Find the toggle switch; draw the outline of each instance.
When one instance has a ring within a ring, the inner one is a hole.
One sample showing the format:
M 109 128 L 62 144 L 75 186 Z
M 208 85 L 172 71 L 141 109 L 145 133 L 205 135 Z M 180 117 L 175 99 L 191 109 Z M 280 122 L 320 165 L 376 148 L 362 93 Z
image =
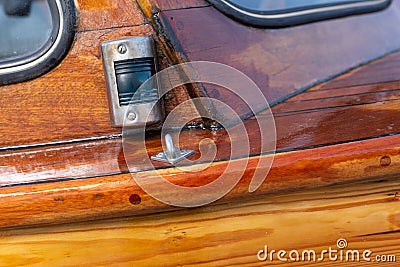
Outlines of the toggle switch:
M 141 92 L 137 93 L 142 84 L 156 73 L 157 67 L 156 54 L 154 40 L 150 37 L 136 37 L 106 42 L 101 45 L 103 59 L 103 63 L 107 86 L 111 122 L 114 127 L 151 125 L 158 123 L 163 119 L 164 114 L 162 101 L 159 98 L 158 85 L 156 81 L 141 88 Z

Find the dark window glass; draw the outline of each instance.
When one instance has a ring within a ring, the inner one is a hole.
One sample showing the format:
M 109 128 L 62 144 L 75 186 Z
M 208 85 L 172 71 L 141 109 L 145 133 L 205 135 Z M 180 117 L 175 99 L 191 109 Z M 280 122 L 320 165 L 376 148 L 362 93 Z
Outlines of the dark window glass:
M 22 81 L 34 78 L 40 76 L 54 67 L 64 58 L 70 47 L 74 38 L 75 31 L 76 15 L 74 4 L 74 0 L 0 0 L 0 85 Z
M 50 7 L 47 1 L 43 0 L 24 1 L 14 0 L 0 0 L 0 56 L 0 62 L 31 55 L 40 50 L 50 39 L 53 29 L 58 26 L 53 23 Z

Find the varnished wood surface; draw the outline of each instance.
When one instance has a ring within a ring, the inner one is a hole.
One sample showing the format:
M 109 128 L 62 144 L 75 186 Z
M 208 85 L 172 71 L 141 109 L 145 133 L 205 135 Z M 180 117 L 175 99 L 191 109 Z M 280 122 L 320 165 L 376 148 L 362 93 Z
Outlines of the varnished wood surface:
M 348 243 L 348 249 L 364 251 L 368 249 L 373 252 L 371 259 L 377 255 L 394 255 L 399 261 L 400 253 L 399 241 L 400 217 L 398 177 L 388 177 L 379 181 L 327 187 L 318 189 L 286 194 L 271 195 L 267 198 L 258 198 L 251 201 L 247 200 L 221 205 L 190 210 L 134 217 L 109 221 L 102 221 L 46 227 L 25 229 L 2 230 L 0 238 L 0 266 L 272 266 L 398 266 L 398 262 L 379 263 L 327 261 L 317 263 L 303 262 L 280 262 L 276 259 L 272 262 L 259 262 L 256 254 L 267 245 L 270 250 L 314 250 L 318 253 L 325 249 L 337 249 L 336 243 L 339 238 L 345 238 Z
M 398 81 L 394 80 L 399 75 L 396 68 L 398 53 L 369 64 L 357 70 L 333 80 L 332 84 L 343 79 L 348 79 L 346 87 L 330 86 L 330 81 L 295 97 L 273 108 L 276 120 L 278 139 L 278 152 L 272 170 L 266 181 L 255 195 L 263 195 L 278 191 L 282 194 L 290 191 L 354 180 L 366 179 L 399 173 L 400 158 L 398 113 Z M 2 165 L 2 186 L 30 183 L 32 184 L 2 188 L 0 192 L 2 217 L 0 225 L 4 227 L 71 222 L 165 211 L 171 208 L 155 200 L 142 191 L 136 184 L 127 169 L 120 141 L 120 136 L 116 135 L 113 140 L 104 139 L 5 151 L 1 153 Z M 216 178 L 225 168 L 227 162 L 215 162 L 210 168 L 201 173 L 201 177 L 197 174 L 180 173 L 173 169 L 162 170 L 164 177 L 174 183 L 185 186 L 197 186 L 206 184 Z M 181 147 L 198 149 L 197 144 L 205 137 L 212 138 L 218 145 L 219 151 L 216 157 L 222 159 L 229 156 L 229 141 L 223 131 L 190 130 L 182 132 Z M 244 177 L 232 193 L 225 198 L 223 202 L 234 202 L 253 197 L 248 191 L 249 181 L 258 161 L 258 157 L 253 157 Z M 380 80 L 382 72 L 376 72 L 376 66 L 391 66 L 385 70 L 392 77 L 393 81 L 374 84 L 363 80 L 355 79 L 353 84 L 348 84 L 353 74 L 358 77 L 359 73 Z M 249 137 L 254 155 L 260 152 L 257 128 L 254 120 L 250 119 L 245 122 L 249 131 Z M 147 141 L 149 156 L 161 151 L 159 134 L 149 136 Z M 129 199 L 133 194 L 141 198 L 141 203 L 132 204 Z M 53 183 L 35 183 L 46 180 L 58 181 Z M 154 163 L 159 167 L 167 165 Z
M 117 134 L 121 131 L 110 127 L 104 81 L 99 50 L 100 42 L 128 36 L 147 35 L 154 33 L 134 1 L 79 1 L 80 22 L 77 39 L 71 52 L 65 61 L 55 70 L 41 78 L 21 84 L 1 87 L 1 103 L 0 107 L 1 117 L 0 129 L 3 137 L 0 142 L 1 147 L 20 146 L 32 144 L 50 143 L 56 141 L 67 141 L 95 137 L 105 137 Z M 161 10 L 176 10 L 180 8 L 199 7 L 209 5 L 200 1 L 195 1 L 184 4 L 174 1 L 163 1 L 158 4 Z M 123 12 L 127 14 L 119 17 L 117 12 Z
M 121 146 L 120 129 L 111 128 L 109 123 L 107 102 L 99 48 L 100 42 L 122 37 L 154 34 L 155 25 L 145 19 L 134 1 L 80 1 L 81 22 L 77 39 L 71 52 L 63 63 L 55 70 L 39 79 L 15 85 L 1 87 L 0 129 L 4 137 L 0 141 L 1 176 L 0 207 L 3 215 L 0 225 L 4 227 L 79 221 L 162 211 L 171 209 L 148 196 L 138 187 L 128 173 Z M 278 191 L 282 192 L 399 173 L 399 124 L 397 119 L 399 110 L 399 53 L 394 53 L 309 90 L 272 108 L 276 119 L 278 142 L 278 154 L 270 175 L 257 194 L 263 195 Z M 226 167 L 230 144 L 224 131 L 191 130 L 183 132 L 181 147 L 198 150 L 198 142 L 207 136 L 217 142 L 219 149 L 215 163 L 200 175 L 192 175 L 169 168 L 161 171 L 166 178 L 177 184 L 195 186 L 202 185 L 215 179 Z M 245 124 L 248 129 L 252 155 L 246 174 L 239 185 L 224 201 L 237 201 L 242 197 L 252 197 L 248 192 L 248 185 L 261 153 L 259 146 L 259 130 L 251 117 Z M 163 1 L 152 7 L 158 8 L 166 19 L 172 19 L 165 14 L 174 14 L 174 24 L 182 13 L 186 19 L 198 19 L 187 15 L 195 10 L 212 14 L 213 19 L 229 20 L 201 1 L 192 1 L 185 4 L 178 1 Z M 159 134 L 154 133 L 147 139 L 149 156 L 161 151 Z M 396 43 L 391 37 L 391 43 L 380 43 L 380 48 L 376 50 L 367 45 L 365 53 L 383 52 Z M 169 103 L 177 104 L 191 95 L 182 88 L 180 96 L 168 99 Z M 129 21 L 117 16 L 119 10 L 131 10 Z M 140 203 L 133 204 L 128 200 L 133 194 L 142 198 Z M 194 45 L 194 40 L 177 36 L 177 42 L 188 42 Z M 170 63 L 185 57 L 161 60 L 164 67 Z M 341 25 L 342 21 L 365 20 L 361 16 L 332 23 Z M 392 9 L 384 12 L 388 24 L 391 20 Z M 200 50 L 196 51 L 205 55 L 216 55 L 213 51 Z M 267 37 L 279 39 L 278 32 L 270 32 Z M 372 22 L 383 14 L 367 15 Z M 301 28 L 297 28 L 283 30 L 288 34 Z M 227 22 L 234 27 L 242 28 L 235 22 Z M 99 15 L 108 15 L 103 21 L 99 21 Z M 305 26 L 308 32 L 316 26 Z M 161 57 L 167 51 L 160 48 Z M 245 28 L 251 32 L 261 30 Z M 205 41 L 199 37 L 198 45 Z M 293 68 L 303 68 L 302 63 Z M 156 163 L 156 167 L 168 167 Z M 146 172 L 138 174 L 146 176 Z
M 231 193 L 213 205 L 200 208 L 168 212 L 175 208 L 159 202 L 140 189 L 127 169 L 121 145 L 120 129 L 112 129 L 109 123 L 99 46 L 102 41 L 136 35 L 156 35 L 162 45 L 158 47 L 162 66 L 193 58 L 192 54 L 216 56 L 218 48 L 191 50 L 187 55 L 167 44 L 165 35 L 154 33 L 159 29 L 149 18 L 160 9 L 164 22 L 174 19 L 177 30 L 181 27 L 178 14 L 188 14 L 195 10 L 200 14 L 187 19 L 203 18 L 206 23 L 216 18 L 228 21 L 203 1 L 159 1 L 148 6 L 145 19 L 134 0 L 102 1 L 79 0 L 80 10 L 79 32 L 72 51 L 58 68 L 40 79 L 0 88 L 0 179 L 0 266 L 242 266 L 289 265 L 277 261 L 265 263 L 257 261 L 257 252 L 268 245 L 270 249 L 314 249 L 318 251 L 334 246 L 339 238 L 346 238 L 350 249 L 371 249 L 375 254 L 400 256 L 399 237 L 400 226 L 399 185 L 400 162 L 399 81 L 400 53 L 394 53 L 315 87 L 273 107 L 277 128 L 278 152 L 269 176 L 256 193 L 249 193 L 249 183 L 259 161 L 269 156 L 260 154 L 259 131 L 253 117 L 244 122 L 248 130 L 252 155 L 242 179 Z M 280 49 L 268 51 L 268 62 L 262 62 L 262 66 L 251 66 L 252 62 L 246 62 L 250 74 L 263 85 L 266 75 L 256 70 L 277 63 L 278 71 L 271 76 L 294 78 L 305 77 L 305 87 L 317 81 L 308 79 L 329 65 L 338 67 L 341 71 L 389 51 L 398 35 L 384 31 L 393 38 L 381 37 L 378 48 L 366 41 L 376 37 L 370 27 L 365 43 L 357 48 L 362 58 L 343 61 L 333 52 L 336 61 L 321 61 L 306 74 L 303 63 L 280 62 L 273 56 L 282 53 Z M 206 137 L 214 140 L 219 148 L 216 161 L 202 173 L 186 173 L 159 163 L 155 165 L 166 180 L 181 186 L 200 186 L 212 182 L 226 169 L 230 144 L 224 131 L 193 130 L 182 132 L 181 147 L 196 149 L 200 140 Z M 286 94 L 301 88 L 272 80 L 268 77 L 268 87 L 273 94 Z M 197 93 L 180 88 L 167 98 L 169 109 Z M 147 137 L 148 155 L 161 152 L 159 133 L 153 132 Z M 300 33 L 292 35 L 297 29 L 286 30 L 294 38 L 285 47 L 293 48 L 308 44 Z M 391 29 L 391 10 L 382 15 L 376 14 L 367 17 L 385 17 L 375 29 Z M 172 41 L 204 46 L 203 38 L 186 39 L 176 35 Z M 349 266 L 348 263 L 324 261 L 321 266 Z M 346 39 L 333 47 L 346 51 L 345 56 L 354 55 L 346 50 Z M 313 36 L 329 36 L 329 27 L 325 26 Z M 135 175 L 151 181 L 153 173 L 143 171 Z M 267 43 L 278 37 L 278 33 L 268 33 Z M 335 30 L 342 31 L 341 22 L 333 22 Z M 380 266 L 397 266 L 397 263 L 381 263 Z M 208 91 L 210 95 L 218 98 L 218 92 Z M 101 220 L 134 215 L 123 219 Z M 205 10 L 213 16 L 204 18 Z M 356 32 L 355 25 L 346 31 Z M 232 27 L 242 27 L 230 21 Z M 247 28 L 250 32 L 261 31 Z M 317 50 L 317 54 L 328 50 Z M 344 61 L 348 65 L 339 67 Z M 363 21 L 361 17 L 353 20 Z
M 32 81 L 0 87 L 0 131 L 2 135 L 0 142 L 0 147 L 19 146 L 77 139 L 107 136 L 120 133 L 119 129 L 112 128 L 110 124 L 104 77 L 99 46 L 101 42 L 126 37 L 148 35 L 153 34 L 152 27 L 145 23 L 145 19 L 135 1 L 131 0 L 113 1 L 109 0 L 95 1 L 78 1 L 79 7 L 80 21 L 76 38 L 71 51 L 66 58 L 56 69 L 45 75 Z
M 90 31 L 106 29 L 112 30 L 114 28 L 130 27 L 142 25 L 146 23 L 145 19 L 135 0 L 117 0 L 119 1 L 111 0 L 78 0 L 79 14 L 79 24 L 78 31 Z
M 399 65 L 400 57 L 400 53 L 394 53 L 376 61 L 372 62 L 365 67 L 355 69 L 337 78 L 312 89 L 310 90 L 319 90 L 341 88 L 345 88 L 357 84 L 376 84 L 394 81 L 398 81 L 398 73 L 397 69 Z
M 173 207 L 160 203 L 140 189 L 130 174 L 125 174 L 74 180 L 7 187 L 0 189 L 0 208 L 1 212 L 0 227 L 21 226 L 61 223 L 142 214 L 171 210 Z M 366 141 L 277 154 L 272 168 L 267 178 L 260 188 L 254 193 L 249 193 L 249 184 L 256 169 L 263 169 L 258 165 L 259 157 L 251 157 L 242 179 L 232 191 L 218 203 L 242 201 L 256 196 L 279 192 L 285 194 L 290 191 L 295 191 L 332 184 L 388 176 L 399 172 L 400 166 L 400 135 Z M 227 167 L 228 161 L 214 163 L 201 173 L 180 171 L 175 169 L 158 170 L 163 178 L 175 184 L 183 186 L 199 186 L 208 184 L 221 175 Z M 149 182 L 154 183 L 151 178 L 154 173 L 141 172 L 134 175 L 140 179 L 144 178 Z M 132 194 L 141 199 L 139 203 L 130 201 Z M 232 176 L 237 175 L 236 169 L 227 174 Z M 168 194 L 177 194 L 170 190 Z
M 160 22 L 164 27 L 167 43 L 171 44 L 176 56 L 185 61 L 209 61 L 223 63 L 240 70 L 251 78 L 260 87 L 270 104 L 274 104 L 317 83 L 328 79 L 352 68 L 400 48 L 400 42 L 397 24 L 399 20 L 398 16 L 399 2 L 394 1 L 389 9 L 377 13 L 332 20 L 276 30 L 260 29 L 245 26 L 222 14 L 213 7 L 188 8 L 183 5 L 181 9 L 163 10 L 159 13 Z M 240 101 L 234 94 L 207 85 L 199 88 L 201 94 L 217 98 L 231 105 L 237 109 Z M 249 109 L 243 108 L 238 112 L 244 117 L 249 114 Z M 159 0 L 159 5 L 169 1 Z
M 326 83 L 319 85 L 272 108 L 277 128 L 277 151 L 279 152 L 324 146 L 332 144 L 349 142 L 392 135 L 400 133 L 399 115 L 400 87 L 400 74 L 396 71 L 400 68 L 399 53 L 394 53 Z M 114 136 L 110 139 L 106 136 L 96 140 L 35 147 L 15 150 L 15 148 L 0 152 L 3 176 L 0 182 L 3 186 L 12 184 L 27 183 L 38 181 L 64 179 L 73 179 L 106 175 L 113 175 L 127 172 L 119 133 L 116 131 Z M 230 141 L 224 130 L 212 131 L 195 129 L 181 132 L 180 146 L 198 151 L 198 143 L 205 138 L 210 138 L 218 145 L 218 151 L 216 161 L 228 158 L 230 154 Z M 252 156 L 268 151 L 260 151 L 260 137 L 257 123 L 253 118 L 245 121 L 248 132 Z M 162 151 L 160 135 L 154 132 L 147 140 L 147 149 L 150 156 Z M 341 87 L 333 86 L 343 79 L 348 79 L 347 86 Z M 385 77 L 380 69 L 384 69 L 386 74 L 391 77 L 391 81 L 386 81 Z M 370 80 L 358 80 L 361 73 Z M 169 165 L 154 162 L 155 166 L 160 167 Z M 350 85 L 350 81 L 353 75 L 356 79 Z M 374 79 L 378 83 L 371 83 Z M 43 131 L 43 137 L 47 137 Z M 263 118 L 261 113 L 259 119 Z

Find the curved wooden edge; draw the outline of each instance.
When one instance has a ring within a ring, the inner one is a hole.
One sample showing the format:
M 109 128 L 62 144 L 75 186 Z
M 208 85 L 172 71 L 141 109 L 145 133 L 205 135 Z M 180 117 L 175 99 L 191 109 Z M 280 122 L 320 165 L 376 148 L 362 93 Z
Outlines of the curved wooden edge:
M 283 249 L 287 251 L 310 249 L 320 252 L 331 247 L 335 249 L 338 238 L 346 238 L 350 249 L 363 251 L 369 248 L 376 255 L 396 255 L 398 260 L 400 253 L 400 225 L 399 198 L 395 193 L 398 189 L 398 183 L 393 181 L 382 182 L 378 184 L 361 181 L 350 185 L 339 185 L 326 188 L 278 195 L 267 199 L 230 203 L 194 210 L 185 210 L 146 216 L 139 216 L 87 223 L 81 223 L 39 227 L 35 228 L 2 230 L 0 248 L 0 266 L 26 266 L 30 265 L 51 266 L 103 266 L 107 265 L 140 266 L 256 266 L 276 265 L 283 266 L 296 266 L 301 263 L 273 261 L 259 262 L 256 253 L 268 244 L 269 251 Z M 326 266 L 348 266 L 349 263 L 339 262 L 327 262 Z M 387 262 L 384 266 L 398 266 L 397 262 Z M 353 265 L 368 266 L 363 261 Z
M 2 189 L 0 193 L 0 208 L 1 212 L 0 227 L 8 227 L 66 223 L 87 220 L 92 220 L 151 213 L 173 210 L 178 209 L 159 202 L 144 192 L 135 182 L 130 173 L 107 177 L 10 187 Z M 250 158 L 242 178 L 235 188 L 227 195 L 215 203 L 224 203 L 232 200 L 249 199 L 261 195 L 286 192 L 303 188 L 309 188 L 364 179 L 391 179 L 387 176 L 400 173 L 400 135 L 326 147 L 276 154 L 273 166 L 267 178 L 260 188 L 254 193 L 249 193 L 248 187 L 255 170 L 264 168 L 258 165 L 260 157 L 254 157 Z M 203 185 L 216 179 L 225 169 L 229 161 L 213 163 L 209 168 L 199 174 L 188 174 L 175 169 L 158 170 L 160 174 L 174 184 L 189 186 L 199 186 L 199 182 Z M 151 172 L 144 172 L 139 174 L 148 178 Z M 227 175 L 235 175 L 234 171 Z M 167 194 L 177 193 L 172 191 Z M 271 157 L 267 155 L 262 157 Z

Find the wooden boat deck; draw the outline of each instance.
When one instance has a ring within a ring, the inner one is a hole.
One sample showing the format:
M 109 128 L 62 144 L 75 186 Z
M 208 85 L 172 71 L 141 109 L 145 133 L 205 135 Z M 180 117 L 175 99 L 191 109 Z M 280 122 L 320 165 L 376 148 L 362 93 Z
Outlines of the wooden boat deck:
M 400 53 L 396 52 L 308 90 L 273 107 L 277 130 L 277 151 L 274 164 L 267 181 L 255 194 L 267 194 L 278 191 L 286 192 L 298 189 L 399 174 L 400 126 L 398 119 L 400 86 L 400 75 L 397 70 L 400 66 Z M 19 148 L 2 151 L 3 173 L 11 174 L 2 177 L 1 201 L 0 206 L 4 215 L 0 222 L 2 226 L 63 222 L 114 216 L 122 216 L 168 210 L 172 208 L 157 202 L 141 190 L 136 184 L 129 173 L 123 156 L 120 136 L 112 136 L 104 138 Z M 216 162 L 198 178 L 184 173 L 171 175 L 174 171 L 168 168 L 160 171 L 174 183 L 196 186 L 210 182 L 217 177 L 227 163 L 223 159 L 229 156 L 230 143 L 223 131 L 212 132 L 201 130 L 182 131 L 181 147 L 198 150 L 197 144 L 203 137 L 211 138 L 217 143 L 219 150 Z M 256 168 L 260 153 L 258 134 L 255 121 L 250 118 L 245 122 L 250 131 L 249 138 L 253 155 L 244 177 L 237 187 L 225 200 L 240 199 L 250 180 L 252 171 Z M 148 139 L 149 156 L 162 150 L 159 134 Z M 143 200 L 140 205 L 132 205 L 129 201 L 130 195 L 139 195 Z M 28 210 L 32 212 L 31 216 L 25 216 Z M 160 162 L 159 167 L 168 167 Z
M 257 258 L 257 252 L 266 245 L 274 249 L 310 249 L 321 250 L 334 245 L 339 238 L 346 238 L 351 249 L 371 249 L 375 254 L 400 256 L 399 235 L 400 227 L 399 188 L 400 166 L 400 51 L 390 53 L 397 44 L 394 40 L 378 53 L 382 57 L 360 66 L 349 60 L 354 69 L 302 92 L 291 86 L 281 85 L 279 95 L 271 95 L 277 130 L 277 154 L 268 178 L 254 194 L 247 191 L 250 180 L 260 158 L 270 156 L 260 149 L 256 123 L 252 117 L 245 121 L 246 127 L 254 130 L 248 135 L 253 153 L 243 178 L 231 193 L 213 205 L 195 209 L 179 210 L 158 202 L 139 188 L 128 171 L 122 150 L 120 130 L 110 127 L 99 48 L 100 42 L 127 36 L 156 34 L 154 27 L 142 14 L 134 1 L 120 0 L 117 5 L 99 1 L 80 0 L 81 21 L 74 47 L 63 63 L 54 71 L 33 81 L 3 87 L 0 91 L 0 129 L 5 137 L 0 142 L 0 212 L 0 265 L 62 265 L 175 266 L 186 265 L 209 266 L 265 266 Z M 204 138 L 213 138 L 219 149 L 216 160 L 206 171 L 195 175 L 180 172 L 163 164 L 157 164 L 165 178 L 178 185 L 197 186 L 211 182 L 226 168 L 229 143 L 223 130 L 214 132 L 194 129 L 182 132 L 180 147 L 198 150 L 197 143 Z M 157 9 L 167 22 L 172 16 L 191 19 L 191 9 L 203 10 L 206 14 L 215 12 L 202 0 L 186 1 L 159 1 Z M 196 55 L 209 55 L 206 51 L 192 50 L 182 46 L 180 51 L 165 51 L 172 60 L 196 59 Z M 154 132 L 147 140 L 149 156 L 161 151 L 160 136 Z M 139 0 L 147 16 L 152 16 L 155 8 Z M 186 99 L 189 93 L 179 89 L 171 99 Z M 392 9 L 385 14 L 386 23 L 396 19 Z M 327 266 L 348 266 L 346 262 L 322 262 Z M 119 9 L 131 9 L 130 16 L 122 17 Z M 282 75 L 280 82 L 285 83 L 285 78 L 291 73 Z M 397 266 L 391 261 L 380 266 Z M 147 176 L 144 171 L 137 175 Z

